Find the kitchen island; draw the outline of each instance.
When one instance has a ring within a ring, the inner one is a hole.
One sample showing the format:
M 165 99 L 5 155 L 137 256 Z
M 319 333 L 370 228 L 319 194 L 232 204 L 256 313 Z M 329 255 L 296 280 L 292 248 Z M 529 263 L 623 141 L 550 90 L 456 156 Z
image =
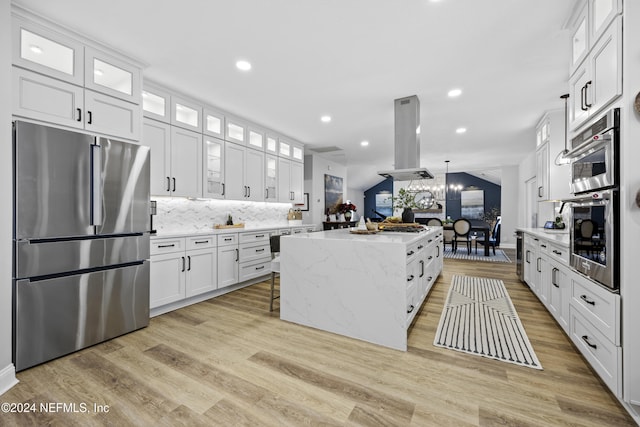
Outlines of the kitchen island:
M 443 250 L 442 227 L 429 227 L 418 233 L 382 232 L 375 234 L 352 234 L 347 228 L 286 237 L 281 240 L 280 312 L 281 319 L 404 351 L 407 349 L 407 333 L 410 325 L 442 269 Z

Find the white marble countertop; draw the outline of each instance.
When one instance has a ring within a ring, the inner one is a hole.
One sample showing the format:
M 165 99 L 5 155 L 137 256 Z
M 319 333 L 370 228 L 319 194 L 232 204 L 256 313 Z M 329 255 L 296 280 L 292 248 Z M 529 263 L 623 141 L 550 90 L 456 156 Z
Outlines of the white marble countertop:
M 258 231 L 273 230 L 287 229 L 310 226 L 314 225 L 316 224 L 303 224 L 294 226 L 286 224 L 276 224 L 269 226 L 253 226 L 238 228 L 214 229 L 215 228 L 198 230 L 179 230 L 159 231 L 155 234 L 151 234 L 150 239 L 176 238 L 181 237 L 201 236 L 210 235 L 215 235 L 233 233 L 254 232 Z
M 393 232 L 381 231 L 375 234 L 356 234 L 348 232 L 351 229 L 339 229 L 287 236 L 289 238 L 317 240 L 354 241 L 360 241 L 374 243 L 384 242 L 389 243 L 408 244 L 427 236 L 437 231 L 438 227 L 425 227 L 425 231 L 419 232 Z
M 561 229 L 555 229 L 533 228 L 518 227 L 516 230 L 521 231 L 552 242 L 563 246 L 568 248 L 570 244 L 569 233 L 569 228 Z

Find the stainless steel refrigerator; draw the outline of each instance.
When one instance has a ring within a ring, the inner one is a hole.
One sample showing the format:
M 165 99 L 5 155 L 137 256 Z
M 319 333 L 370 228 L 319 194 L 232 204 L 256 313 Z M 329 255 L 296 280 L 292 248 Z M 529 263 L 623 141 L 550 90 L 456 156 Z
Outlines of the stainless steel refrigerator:
M 149 148 L 138 145 L 25 122 L 15 121 L 13 127 L 14 159 L 14 222 L 13 339 L 14 363 L 18 371 L 146 326 L 149 320 Z

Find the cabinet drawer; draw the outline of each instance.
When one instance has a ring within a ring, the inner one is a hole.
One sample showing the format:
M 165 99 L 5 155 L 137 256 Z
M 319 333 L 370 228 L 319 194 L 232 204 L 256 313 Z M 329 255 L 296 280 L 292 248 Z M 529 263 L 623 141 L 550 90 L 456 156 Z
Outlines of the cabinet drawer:
M 264 243 L 262 244 L 245 244 L 240 246 L 239 251 L 239 260 L 241 263 L 260 259 L 264 259 L 271 260 L 270 243 Z
M 255 263 L 240 264 L 239 281 L 241 282 L 265 275 L 271 272 L 270 268 L 271 260 L 269 259 Z
M 306 227 L 295 227 L 291 229 L 292 234 L 300 234 L 307 233 L 307 231 Z
M 155 239 L 150 241 L 150 254 L 153 255 L 168 253 L 176 252 L 180 252 L 184 251 L 185 247 L 185 238 L 175 238 L 173 239 Z
M 621 371 L 620 369 L 622 356 L 621 347 L 616 346 L 609 340 L 574 307 L 570 307 L 570 325 L 571 337 L 575 345 L 579 348 L 581 352 L 601 378 L 610 388 L 616 396 L 621 396 L 621 383 L 620 379 Z
M 417 254 L 424 248 L 425 244 L 424 242 L 420 241 L 411 244 L 407 246 L 406 251 L 407 263 L 411 262 L 414 259 L 418 256 Z
M 548 247 L 548 254 L 550 258 L 560 262 L 565 265 L 569 265 L 569 248 L 558 245 L 554 243 L 550 243 Z
M 259 232 L 251 233 L 241 233 L 239 236 L 239 243 L 242 244 L 247 243 L 262 242 L 269 241 L 269 237 L 271 232 L 267 230 Z
M 203 249 L 207 248 L 216 247 L 216 236 L 201 236 L 197 237 L 190 237 L 186 239 L 186 250 L 197 249 Z
M 238 235 L 235 233 L 231 234 L 221 234 L 217 236 L 217 242 L 218 246 L 222 246 L 235 245 L 238 243 Z
M 619 295 L 611 293 L 574 272 L 572 279 L 572 291 L 571 305 L 578 311 L 606 337 L 613 343 L 617 345 L 620 343 L 619 330 L 618 324 L 620 311 L 619 306 L 620 301 Z

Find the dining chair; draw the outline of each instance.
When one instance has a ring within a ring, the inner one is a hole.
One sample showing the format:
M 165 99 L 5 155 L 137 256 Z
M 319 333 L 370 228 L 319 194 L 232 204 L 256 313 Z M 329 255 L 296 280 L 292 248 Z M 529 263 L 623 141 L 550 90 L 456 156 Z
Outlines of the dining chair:
M 279 295 L 274 297 L 275 289 L 275 280 L 276 274 L 280 274 L 280 235 L 272 235 L 270 238 L 270 249 L 273 257 L 271 263 L 271 272 L 270 295 L 270 312 L 274 311 L 273 310 L 273 301 L 279 298 Z
M 458 242 L 463 241 L 466 243 L 467 249 L 468 254 L 470 254 L 471 248 L 471 238 L 470 234 L 471 230 L 471 224 L 469 220 L 462 218 L 455 221 L 454 220 L 453 227 L 454 234 L 453 239 L 453 252 L 456 253 L 457 252 Z
M 587 256 L 590 256 L 593 250 L 596 249 L 596 241 L 593 237 L 594 233 L 596 229 L 596 224 L 590 219 L 577 220 L 578 226 L 576 227 L 577 233 L 575 240 L 575 247 L 578 253 L 582 251 L 586 252 Z
M 496 246 L 499 246 L 500 242 L 500 235 L 501 221 L 496 221 L 490 236 L 488 236 L 489 241 L 489 244 L 493 251 L 493 255 L 497 254 L 496 253 Z M 481 243 L 484 247 L 485 241 L 486 236 L 482 236 L 475 239 L 475 251 L 477 255 L 478 249 L 478 244 Z
M 426 224 L 428 226 L 441 226 L 443 225 L 441 220 L 438 218 L 428 218 Z

